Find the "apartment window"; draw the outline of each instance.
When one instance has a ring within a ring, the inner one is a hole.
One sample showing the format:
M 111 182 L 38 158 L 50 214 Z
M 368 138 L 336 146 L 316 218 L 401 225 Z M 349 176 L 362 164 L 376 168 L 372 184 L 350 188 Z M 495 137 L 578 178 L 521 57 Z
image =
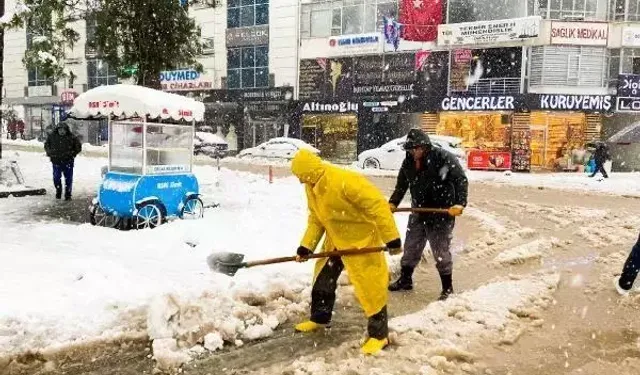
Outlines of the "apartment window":
M 479 21 L 517 18 L 527 16 L 527 7 L 528 5 L 526 0 L 484 0 L 480 2 L 473 0 L 450 0 L 450 5 L 449 18 L 448 23 L 472 22 Z
M 559 20 L 606 20 L 609 4 L 609 0 L 540 0 L 540 15 L 544 18 Z
M 397 16 L 398 1 L 392 0 L 335 0 L 333 1 L 318 2 L 302 5 L 301 32 L 302 37 L 321 37 L 374 32 L 382 30 L 383 16 Z
M 52 85 L 55 83 L 51 77 L 46 77 L 42 74 L 38 68 L 29 68 L 28 71 L 28 86 L 41 86 Z
M 559 46 L 541 46 L 532 48 L 531 56 L 530 81 L 531 86 L 584 86 L 609 87 L 610 60 L 609 50 L 603 47 Z
M 247 27 L 259 25 L 265 25 L 269 23 L 269 0 L 228 0 L 227 28 Z
M 227 85 L 229 89 L 269 87 L 269 75 L 268 68 L 269 56 L 268 46 L 250 46 L 252 47 L 232 48 L 227 50 Z
M 619 19 L 626 21 L 640 21 L 640 0 L 626 0 L 628 4 L 628 10 L 626 19 Z M 620 3 L 620 8 L 621 8 L 620 12 L 624 15 L 626 5 L 624 0 L 617 0 L 616 2 Z
M 105 62 L 99 59 L 93 59 L 87 61 L 88 87 L 89 89 L 104 85 L 112 85 L 118 83 L 118 79 L 116 71 L 112 68 Z
M 610 14 L 610 20 L 619 21 L 625 21 L 626 0 L 611 0 L 610 5 L 609 16 Z M 631 2 L 636 2 L 636 0 L 631 0 Z

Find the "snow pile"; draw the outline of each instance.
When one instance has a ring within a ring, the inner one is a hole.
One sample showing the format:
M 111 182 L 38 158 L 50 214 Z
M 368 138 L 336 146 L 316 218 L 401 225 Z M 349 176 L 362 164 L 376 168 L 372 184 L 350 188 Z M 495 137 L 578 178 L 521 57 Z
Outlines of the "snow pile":
M 582 226 L 575 231 L 575 234 L 585 239 L 595 247 L 605 247 L 613 245 L 618 246 L 623 245 L 637 239 L 640 228 L 640 216 L 627 216 L 619 217 L 611 214 L 596 222 L 589 226 Z
M 558 227 L 565 228 L 575 223 L 590 222 L 594 220 L 603 219 L 607 216 L 608 212 L 605 210 L 571 206 L 559 207 L 535 204 L 512 200 L 504 202 L 505 206 L 510 207 L 529 214 L 541 215 L 546 220 L 550 221 Z
M 330 350 L 322 357 L 303 357 L 284 368 L 268 368 L 255 372 L 259 374 L 286 373 L 311 375 L 333 374 L 427 374 L 472 372 L 481 365 L 473 352 L 474 348 L 492 344 L 512 344 L 530 327 L 536 327 L 542 325 L 541 312 L 551 303 L 553 294 L 560 280 L 560 274 L 535 274 L 520 278 L 500 279 L 485 285 L 475 290 L 456 295 L 443 302 L 433 302 L 425 309 L 416 313 L 392 319 L 390 323 L 394 344 L 375 358 L 359 355 L 359 341 L 350 341 Z
M 227 157 L 221 160 L 221 164 L 224 165 L 240 164 L 249 165 L 257 165 L 266 166 L 270 165 L 275 166 L 284 166 L 288 167 L 291 163 L 291 159 L 277 158 L 267 158 L 248 156 L 242 157 Z
M 553 245 L 554 239 L 541 238 L 504 251 L 494 258 L 493 262 L 496 264 L 505 265 L 521 264 L 531 260 L 541 260 L 545 252 L 551 250 Z
M 293 318 L 303 315 L 308 311 L 310 295 L 302 292 L 309 287 L 310 280 L 297 280 L 293 282 L 281 279 L 260 291 L 260 285 L 254 285 L 254 289 L 241 288 L 231 292 L 223 291 L 205 292 L 197 298 L 193 298 L 172 294 L 154 298 L 148 309 L 147 324 L 149 337 L 153 340 L 153 356 L 159 368 L 165 370 L 170 370 L 178 367 L 190 360 L 192 354 L 222 349 L 225 343 L 238 346 L 242 345 L 244 340 L 251 341 L 271 336 L 277 327 Z

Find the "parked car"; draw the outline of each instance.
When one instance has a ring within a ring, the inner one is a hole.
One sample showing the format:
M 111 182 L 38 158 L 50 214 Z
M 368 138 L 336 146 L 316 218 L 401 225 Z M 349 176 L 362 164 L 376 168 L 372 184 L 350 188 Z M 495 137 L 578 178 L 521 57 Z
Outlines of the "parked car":
M 320 151 L 312 146 L 299 139 L 278 137 L 280 138 L 273 138 L 255 147 L 242 150 L 238 155 L 239 158 L 253 157 L 262 158 L 273 158 L 292 159 L 296 152 L 301 149 L 307 149 L 319 155 Z
M 367 150 L 361 153 L 358 157 L 357 165 L 361 168 L 368 168 L 394 170 L 399 170 L 406 155 L 403 146 L 406 140 L 406 136 L 390 141 L 378 148 Z M 466 167 L 466 150 L 461 146 L 462 139 L 455 137 L 430 135 L 430 140 L 435 147 L 439 147 L 454 154 L 460 161 L 463 167 Z
M 196 132 L 194 142 L 194 155 L 202 154 L 214 158 L 222 158 L 226 156 L 228 152 L 228 143 L 222 138 L 216 134 L 212 133 L 204 132 Z

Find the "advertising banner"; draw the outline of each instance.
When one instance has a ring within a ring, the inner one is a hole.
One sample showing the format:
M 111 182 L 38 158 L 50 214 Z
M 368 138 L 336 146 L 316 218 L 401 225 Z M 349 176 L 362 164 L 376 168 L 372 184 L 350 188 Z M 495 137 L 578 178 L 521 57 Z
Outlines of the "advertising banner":
M 616 103 L 616 110 L 619 112 L 640 112 L 640 74 L 620 74 L 618 78 L 617 96 Z
M 537 16 L 501 20 L 470 22 L 450 24 L 443 24 L 438 26 L 438 33 L 437 44 L 440 46 L 460 46 L 482 44 L 496 44 L 531 39 L 539 37 L 541 17 Z
M 468 168 L 472 170 L 511 170 L 511 156 L 510 152 L 500 152 L 477 150 L 471 150 L 468 155 Z
M 382 35 L 378 33 L 369 33 L 365 34 L 345 35 L 329 38 L 329 56 L 351 56 L 361 54 L 377 54 L 383 52 L 383 48 L 384 40 Z

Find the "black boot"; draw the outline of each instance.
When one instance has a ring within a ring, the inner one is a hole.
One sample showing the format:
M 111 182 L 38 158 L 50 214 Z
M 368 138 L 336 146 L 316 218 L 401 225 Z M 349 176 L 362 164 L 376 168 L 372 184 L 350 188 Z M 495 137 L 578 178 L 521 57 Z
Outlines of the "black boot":
M 412 267 L 403 266 L 401 269 L 401 274 L 399 278 L 394 282 L 389 285 L 388 290 L 390 291 L 411 290 L 413 289 L 412 276 L 414 270 Z
M 452 279 L 452 274 L 446 275 L 441 275 L 443 274 L 440 275 L 442 286 L 442 291 L 439 300 L 442 301 L 446 300 L 449 296 L 449 295 L 453 294 Z
M 57 199 L 61 199 L 62 195 L 62 189 L 60 188 L 56 188 L 56 192 L 55 197 Z

